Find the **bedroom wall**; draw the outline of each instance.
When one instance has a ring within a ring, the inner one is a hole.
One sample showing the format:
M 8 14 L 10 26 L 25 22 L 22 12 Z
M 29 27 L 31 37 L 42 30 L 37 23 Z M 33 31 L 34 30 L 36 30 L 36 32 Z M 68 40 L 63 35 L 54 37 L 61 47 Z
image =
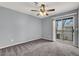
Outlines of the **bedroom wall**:
M 42 38 L 50 40 L 54 39 L 52 37 L 52 32 L 50 31 L 54 30 L 52 28 L 52 18 L 49 17 L 47 18 L 42 19 Z
M 0 48 L 3 48 L 8 46 L 15 45 L 17 44 L 26 42 L 41 38 L 41 32 L 42 34 L 41 29 L 41 20 L 38 19 L 38 18 L 25 14 L 12 10 L 8 9 L 9 8 L 0 7 Z

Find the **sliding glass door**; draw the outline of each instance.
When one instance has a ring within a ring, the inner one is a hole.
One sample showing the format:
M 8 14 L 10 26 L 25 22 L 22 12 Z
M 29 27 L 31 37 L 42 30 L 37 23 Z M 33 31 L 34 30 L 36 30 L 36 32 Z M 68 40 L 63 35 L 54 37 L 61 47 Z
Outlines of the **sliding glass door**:
M 73 17 L 69 17 L 71 18 L 66 18 L 58 20 L 56 20 L 56 38 L 59 39 L 68 40 L 73 41 Z

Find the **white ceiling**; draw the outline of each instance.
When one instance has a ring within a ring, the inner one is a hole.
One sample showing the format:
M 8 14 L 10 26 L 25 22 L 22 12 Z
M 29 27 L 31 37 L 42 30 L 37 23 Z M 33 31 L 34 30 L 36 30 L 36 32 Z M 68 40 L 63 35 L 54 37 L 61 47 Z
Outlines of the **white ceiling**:
M 35 16 L 35 17 L 44 18 L 45 17 L 49 17 L 47 16 L 37 16 L 37 14 L 38 12 L 29 11 L 32 9 L 40 10 L 39 9 L 40 4 L 44 3 L 45 4 L 47 9 L 55 8 L 54 9 L 56 10 L 52 12 L 48 12 L 49 16 L 54 15 L 60 13 L 65 12 L 76 9 L 79 7 L 79 3 L 77 2 L 40 2 L 37 4 L 36 4 L 33 2 L 0 2 L 0 6 L 1 6 L 14 10 L 24 13 Z

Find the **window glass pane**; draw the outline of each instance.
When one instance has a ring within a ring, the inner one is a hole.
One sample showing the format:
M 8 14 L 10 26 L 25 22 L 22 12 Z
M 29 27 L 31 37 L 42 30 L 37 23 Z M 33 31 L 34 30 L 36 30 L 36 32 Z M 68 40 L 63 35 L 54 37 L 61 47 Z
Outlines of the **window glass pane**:
M 60 20 L 61 21 L 57 21 L 57 30 L 61 30 L 62 28 L 62 21 Z
M 72 26 L 73 24 L 73 20 L 71 19 L 67 19 L 65 20 L 64 21 L 64 26 Z

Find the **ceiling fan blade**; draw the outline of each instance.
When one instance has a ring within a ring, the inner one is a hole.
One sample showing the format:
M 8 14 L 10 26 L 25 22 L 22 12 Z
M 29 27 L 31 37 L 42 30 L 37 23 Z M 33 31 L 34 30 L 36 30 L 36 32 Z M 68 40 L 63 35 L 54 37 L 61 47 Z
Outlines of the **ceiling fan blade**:
M 38 12 L 38 10 L 30 10 L 33 11 Z
M 55 9 L 51 9 L 47 10 L 48 12 L 51 11 L 55 11 Z

